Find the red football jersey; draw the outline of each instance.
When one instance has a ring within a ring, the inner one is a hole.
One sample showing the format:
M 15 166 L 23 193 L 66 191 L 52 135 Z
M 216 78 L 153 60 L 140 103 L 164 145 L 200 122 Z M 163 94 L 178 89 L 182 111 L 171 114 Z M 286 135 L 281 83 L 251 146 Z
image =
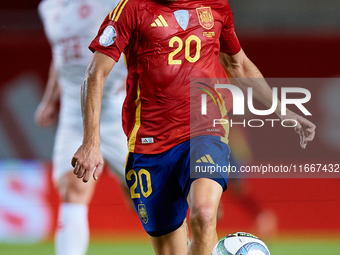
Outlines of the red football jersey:
M 190 78 L 228 78 L 219 62 L 219 54 L 220 50 L 230 55 L 238 53 L 241 48 L 234 31 L 233 16 L 229 4 L 226 0 L 200 0 L 196 1 L 188 0 L 169 1 L 163 0 L 122 0 L 103 22 L 97 36 L 90 45 L 90 50 L 102 52 L 118 61 L 122 52 L 126 54 L 128 71 L 127 84 L 127 94 L 123 109 L 123 128 L 128 138 L 130 152 L 149 154 L 161 153 L 190 138 L 190 131 L 192 136 L 212 134 L 223 136 L 223 132 L 209 133 L 207 129 L 197 124 L 190 129 Z M 232 104 L 230 95 L 224 95 L 228 100 L 223 104 L 229 112 Z

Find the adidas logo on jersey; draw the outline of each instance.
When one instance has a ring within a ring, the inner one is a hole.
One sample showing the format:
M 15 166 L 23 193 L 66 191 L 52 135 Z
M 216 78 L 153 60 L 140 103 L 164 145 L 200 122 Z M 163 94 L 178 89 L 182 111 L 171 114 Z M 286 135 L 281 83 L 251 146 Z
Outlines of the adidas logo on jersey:
M 206 154 L 206 155 L 195 161 L 198 163 L 203 163 L 201 162 L 205 163 L 208 163 L 215 164 L 213 160 L 209 154 Z
M 157 19 L 151 24 L 151 27 L 169 27 L 168 23 L 166 21 L 162 15 L 159 15 Z

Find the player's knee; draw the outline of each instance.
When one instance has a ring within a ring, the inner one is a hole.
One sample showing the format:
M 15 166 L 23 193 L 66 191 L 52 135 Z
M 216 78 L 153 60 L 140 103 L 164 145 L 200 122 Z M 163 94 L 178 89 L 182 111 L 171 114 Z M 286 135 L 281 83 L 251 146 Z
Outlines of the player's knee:
M 74 203 L 89 204 L 93 192 L 93 188 L 91 183 L 84 183 L 80 180 L 77 179 L 72 176 L 73 178 L 59 182 L 58 185 L 59 192 L 62 202 L 69 203 Z
M 80 188 L 69 186 L 67 187 L 66 187 L 62 190 L 60 190 L 60 194 L 61 198 L 62 201 L 68 203 L 85 203 L 84 194 L 83 195 Z
M 203 203 L 190 209 L 190 226 L 193 231 L 200 232 L 205 232 L 211 230 L 209 229 L 214 230 L 216 226 L 216 211 L 215 206 L 210 203 Z

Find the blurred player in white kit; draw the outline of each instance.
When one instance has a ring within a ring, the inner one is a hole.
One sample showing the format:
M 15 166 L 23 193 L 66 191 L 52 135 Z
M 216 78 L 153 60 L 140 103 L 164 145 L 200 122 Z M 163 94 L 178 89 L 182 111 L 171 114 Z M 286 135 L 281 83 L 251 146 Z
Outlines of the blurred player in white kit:
M 89 241 L 88 214 L 88 206 L 93 194 L 96 182 L 92 180 L 85 184 L 72 173 L 71 159 L 74 153 L 82 143 L 83 135 L 83 128 L 81 112 L 80 88 L 83 81 L 86 68 L 92 56 L 92 52 L 87 48 L 97 33 L 101 23 L 105 17 L 117 4 L 119 0 L 42 0 L 38 8 L 43 23 L 45 32 L 52 48 L 52 59 L 46 88 L 41 102 L 36 111 L 35 116 L 36 123 L 40 126 L 45 127 L 50 125 L 57 119 L 59 107 L 58 103 L 60 98 L 60 107 L 59 118 L 53 154 L 53 179 L 59 191 L 61 202 L 59 210 L 58 225 L 55 239 L 56 255 L 82 255 L 86 253 Z M 121 111 L 125 93 L 124 87 L 127 72 L 125 64 L 122 60 L 117 63 L 115 68 L 111 73 L 105 83 L 103 95 L 101 118 L 101 146 L 104 157 L 125 186 L 125 161 L 127 153 L 126 137 L 122 130 L 121 119 Z

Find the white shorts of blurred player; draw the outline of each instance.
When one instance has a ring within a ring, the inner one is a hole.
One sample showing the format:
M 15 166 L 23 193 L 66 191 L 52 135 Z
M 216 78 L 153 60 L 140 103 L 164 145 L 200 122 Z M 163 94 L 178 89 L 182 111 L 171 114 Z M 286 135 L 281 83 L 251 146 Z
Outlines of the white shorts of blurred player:
M 72 170 L 71 161 L 74 154 L 82 143 L 83 137 L 83 126 L 81 113 L 80 94 L 80 88 L 78 84 L 78 93 L 71 93 L 71 97 L 69 92 L 61 96 L 61 107 L 59 115 L 59 119 L 53 153 L 53 176 L 54 182 L 57 182 L 63 175 Z M 101 136 L 101 148 L 104 160 L 109 163 L 111 170 L 119 177 L 123 184 L 125 184 L 125 164 L 127 153 L 128 153 L 126 136 L 123 131 L 121 118 L 122 106 L 125 96 L 125 92 L 121 92 L 113 96 L 108 96 L 108 92 L 104 92 L 102 101 L 101 124 L 100 128 Z

